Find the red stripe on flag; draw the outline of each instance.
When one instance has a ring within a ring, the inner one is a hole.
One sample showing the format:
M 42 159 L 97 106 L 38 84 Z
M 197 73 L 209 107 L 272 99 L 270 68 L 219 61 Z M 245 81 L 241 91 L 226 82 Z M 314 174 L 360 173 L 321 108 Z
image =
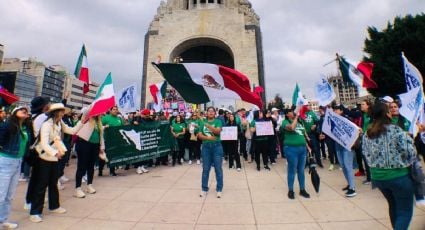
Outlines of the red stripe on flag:
M 159 104 L 158 103 L 157 93 L 159 92 L 158 86 L 157 88 L 156 84 L 153 84 L 149 86 L 150 92 L 154 100 L 155 104 Z
M 378 88 L 377 84 L 371 78 L 374 65 L 373 63 L 365 62 L 360 62 L 357 67 L 357 68 L 363 75 L 364 76 L 363 81 L 363 87 L 366 88 Z
M 241 100 L 257 105 L 260 109 L 262 109 L 263 103 L 261 97 L 255 93 L 251 92 L 250 83 L 248 78 L 243 74 L 235 70 L 223 66 L 219 66 L 219 72 L 222 77 L 223 77 L 224 85 L 227 88 L 235 92 L 240 96 Z
M 85 95 L 88 91 L 89 93 L 89 72 L 88 68 L 84 67 L 82 67 L 80 71 L 80 73 L 79 80 L 83 82 L 84 82 L 83 92 Z
M 111 97 L 103 100 L 100 100 L 94 103 L 88 115 L 88 118 L 92 118 L 91 117 L 100 115 L 104 114 L 110 110 L 115 104 L 115 97 Z

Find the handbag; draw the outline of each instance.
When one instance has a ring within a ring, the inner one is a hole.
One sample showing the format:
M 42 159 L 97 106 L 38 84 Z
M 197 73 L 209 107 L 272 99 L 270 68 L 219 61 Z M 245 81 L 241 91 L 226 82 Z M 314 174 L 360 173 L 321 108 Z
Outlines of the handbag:
M 414 183 L 415 194 L 422 195 L 420 196 L 425 196 L 425 175 L 423 171 L 423 169 L 419 156 L 417 156 L 414 160 L 410 167 L 410 176 Z

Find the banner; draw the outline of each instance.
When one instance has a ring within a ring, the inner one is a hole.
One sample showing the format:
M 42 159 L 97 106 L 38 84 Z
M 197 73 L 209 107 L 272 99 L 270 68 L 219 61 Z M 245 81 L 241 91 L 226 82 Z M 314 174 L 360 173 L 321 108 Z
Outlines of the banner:
M 222 132 L 221 130 L 220 138 L 222 141 L 231 140 L 238 140 L 237 129 L 237 127 L 236 126 L 232 126 L 230 127 L 222 127 Z
M 124 165 L 152 159 L 166 155 L 170 153 L 175 144 L 174 139 L 171 134 L 169 123 L 168 121 L 157 121 L 153 122 L 150 122 L 139 125 L 135 125 L 119 126 L 106 128 L 104 133 L 105 145 L 105 151 L 108 159 L 111 166 Z
M 325 106 L 329 104 L 335 99 L 336 95 L 333 89 L 329 83 L 326 79 L 322 77 L 317 83 L 316 81 L 315 90 L 316 98 L 321 106 Z
M 258 136 L 267 136 L 274 135 L 273 125 L 271 121 L 265 121 L 261 122 L 255 122 L 256 134 Z
M 348 119 L 341 116 L 335 113 L 329 109 L 327 109 L 326 112 L 323 124 L 322 131 L 331 138 L 346 149 L 351 151 L 353 145 L 359 136 L 360 128 Z
M 136 85 L 131 85 L 121 90 L 117 95 L 117 104 L 118 108 L 122 113 L 135 112 L 137 109 L 136 100 L 137 102 L 137 96 Z

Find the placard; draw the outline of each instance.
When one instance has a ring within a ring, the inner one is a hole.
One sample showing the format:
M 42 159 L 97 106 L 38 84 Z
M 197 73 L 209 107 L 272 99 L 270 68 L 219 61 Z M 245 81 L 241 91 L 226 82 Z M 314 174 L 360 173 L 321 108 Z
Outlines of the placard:
M 220 137 L 222 141 L 229 140 L 238 140 L 237 129 L 237 127 L 235 126 L 231 126 L 229 127 L 222 127 L 222 131 L 221 132 Z
M 271 121 L 265 121 L 261 122 L 255 122 L 256 134 L 256 136 L 267 136 L 274 135 L 273 125 Z

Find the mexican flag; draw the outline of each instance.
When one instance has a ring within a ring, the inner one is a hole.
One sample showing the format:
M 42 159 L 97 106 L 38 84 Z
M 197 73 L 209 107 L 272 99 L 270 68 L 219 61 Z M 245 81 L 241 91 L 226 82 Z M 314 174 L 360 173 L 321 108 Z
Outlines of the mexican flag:
M 88 91 L 89 93 L 89 71 L 88 67 L 87 54 L 86 50 L 85 45 L 83 45 L 76 65 L 74 73 L 77 78 L 81 81 L 84 82 L 83 90 L 83 94 L 86 94 Z
M 292 105 L 295 106 L 294 114 L 300 113 L 299 114 L 302 119 L 305 119 L 306 118 L 305 113 L 307 112 L 307 108 L 308 102 L 307 100 L 302 93 L 297 83 L 296 85 L 293 93 L 292 100 Z
M 155 103 L 154 109 L 158 112 L 161 111 L 162 107 L 162 103 L 163 99 L 164 98 L 166 93 L 167 83 L 168 82 L 164 81 L 163 82 L 155 84 L 150 85 L 149 87 L 150 91 Z
M 344 82 L 351 82 L 358 86 L 358 87 L 369 88 L 378 88 L 377 84 L 371 79 L 373 68 L 373 63 L 365 62 L 356 63 L 350 62 L 338 55 L 337 56 L 339 66 L 343 79 Z
M 164 63 L 157 64 L 153 63 L 152 64 L 157 67 L 169 84 L 176 89 L 186 102 L 197 104 L 203 104 L 215 99 L 227 99 L 240 100 L 251 103 L 257 106 L 262 109 L 263 103 L 260 96 L 252 92 L 249 80 L 245 75 L 233 69 L 219 65 L 204 63 L 182 63 L 178 64 Z
M 90 106 L 90 110 L 87 116 L 87 119 L 91 118 L 91 117 L 100 115 L 105 113 L 109 111 L 115 104 L 115 96 L 112 81 L 111 73 L 109 73 L 106 78 L 105 80 L 98 90 L 95 99 Z

